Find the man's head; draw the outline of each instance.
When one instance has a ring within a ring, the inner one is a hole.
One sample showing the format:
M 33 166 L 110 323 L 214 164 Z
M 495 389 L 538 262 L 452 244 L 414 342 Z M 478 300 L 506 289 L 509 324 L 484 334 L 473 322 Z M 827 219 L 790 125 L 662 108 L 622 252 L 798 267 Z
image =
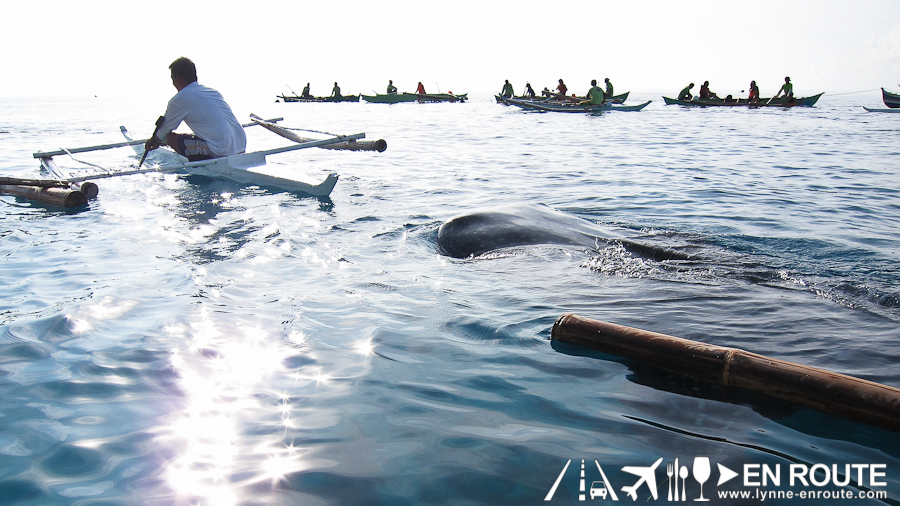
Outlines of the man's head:
M 188 85 L 197 81 L 196 67 L 190 59 L 184 57 L 180 57 L 173 62 L 169 67 L 171 72 L 171 77 L 173 84 L 179 91 Z

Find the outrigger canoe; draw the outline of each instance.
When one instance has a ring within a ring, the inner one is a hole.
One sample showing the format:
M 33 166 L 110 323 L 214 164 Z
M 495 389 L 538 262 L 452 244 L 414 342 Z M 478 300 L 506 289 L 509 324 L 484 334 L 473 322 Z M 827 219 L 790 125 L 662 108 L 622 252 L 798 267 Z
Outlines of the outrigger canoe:
M 136 140 L 131 138 L 124 127 L 119 127 L 127 141 L 111 144 L 33 153 L 33 157 L 40 160 L 41 167 L 52 179 L 14 181 L 10 178 L 0 178 L 0 189 L 4 193 L 14 194 L 49 204 L 72 208 L 69 204 L 82 205 L 97 195 L 97 186 L 89 181 L 98 179 L 150 172 L 183 173 L 226 179 L 242 184 L 263 186 L 320 197 L 328 197 L 338 181 L 338 174 L 330 173 L 322 183 L 312 184 L 267 174 L 253 169 L 266 165 L 267 156 L 308 148 L 317 147 L 333 149 L 368 150 L 384 151 L 386 144 L 382 140 L 358 142 L 366 134 L 338 135 L 319 140 L 300 138 L 287 129 L 274 125 L 279 119 L 265 120 L 251 114 L 252 122 L 242 126 L 246 127 L 259 125 L 297 143 L 283 147 L 193 162 L 164 147 L 152 152 L 147 161 L 157 164 L 138 169 L 132 165 L 116 168 L 106 168 L 75 159 L 73 154 L 125 147 L 132 147 L 137 155 L 142 155 L 146 139 Z M 92 168 L 80 170 L 78 174 L 63 172 L 52 157 L 66 155 Z
M 509 97 L 504 97 L 500 95 L 495 95 L 496 102 L 506 105 L 504 100 L 512 99 L 524 101 L 545 102 L 563 102 L 556 99 L 556 96 L 530 97 L 531 96 Z M 621 104 L 626 100 L 631 92 L 625 92 L 625 93 L 613 96 L 611 100 L 606 100 L 616 104 Z M 574 97 L 569 101 L 576 100 L 586 100 L 582 97 Z
M 648 101 L 641 104 L 627 106 L 614 104 L 606 102 L 598 105 L 588 105 L 584 106 L 573 103 L 544 103 L 511 99 L 506 99 L 505 103 L 528 110 L 547 112 L 586 113 L 598 113 L 608 111 L 639 111 L 646 107 L 652 101 Z
M 276 97 L 286 102 L 358 102 L 361 97 L 358 95 L 351 95 L 335 97 L 305 97 L 294 95 L 295 96 L 279 95 Z
M 679 100 L 663 96 L 666 105 L 677 105 L 707 107 L 721 106 L 726 107 L 748 106 L 755 107 L 781 107 L 806 106 L 813 106 L 824 93 L 821 93 L 813 96 L 791 99 L 782 97 L 776 98 L 761 98 L 759 102 L 751 105 L 746 98 L 735 99 L 731 101 L 724 99 L 704 99 L 694 98 L 690 100 Z
M 396 94 L 388 94 L 362 95 L 362 99 L 367 102 L 374 103 L 385 103 L 389 104 L 409 102 L 431 103 L 436 102 L 465 102 L 467 99 L 467 93 L 458 95 L 452 94 L 427 94 L 405 93 L 400 93 Z
M 887 107 L 892 109 L 896 108 L 900 108 L 900 94 L 890 92 L 882 88 L 883 98 L 884 103 Z

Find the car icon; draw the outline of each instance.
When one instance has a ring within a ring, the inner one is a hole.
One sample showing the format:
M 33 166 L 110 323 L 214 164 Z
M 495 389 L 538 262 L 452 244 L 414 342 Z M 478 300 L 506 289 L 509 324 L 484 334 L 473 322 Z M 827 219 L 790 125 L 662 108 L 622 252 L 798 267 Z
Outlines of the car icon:
M 591 483 L 590 493 L 590 497 L 592 500 L 599 495 L 604 501 L 607 497 L 608 492 L 605 485 L 603 481 L 595 481 Z

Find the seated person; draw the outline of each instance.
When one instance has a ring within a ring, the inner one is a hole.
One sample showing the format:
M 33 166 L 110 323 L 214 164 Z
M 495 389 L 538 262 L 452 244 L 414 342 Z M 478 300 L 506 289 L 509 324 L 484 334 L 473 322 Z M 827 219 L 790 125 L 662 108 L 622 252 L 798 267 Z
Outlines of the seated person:
M 790 81 L 790 77 L 785 77 L 785 83 L 778 92 L 773 98 L 778 98 L 783 93 L 785 98 L 789 99 L 793 98 L 792 84 Z
M 700 89 L 699 95 L 700 99 L 720 99 L 717 95 L 709 90 L 709 81 L 704 81 L 704 82 Z
M 597 81 L 592 79 L 591 83 L 591 87 L 586 96 L 587 100 L 579 102 L 579 105 L 598 105 L 602 104 L 605 98 L 603 90 L 597 86 Z
M 677 99 L 680 101 L 690 101 L 693 97 L 690 91 L 694 86 L 694 83 L 691 83 L 683 89 L 679 94 Z
M 750 89 L 748 99 L 748 104 L 755 104 L 760 102 L 759 90 L 755 81 L 756 80 L 750 82 Z
M 526 88 L 523 94 L 524 96 L 528 96 L 532 98 L 536 97 L 535 96 L 535 92 L 529 82 L 526 83 Z
M 567 92 L 567 87 L 564 83 L 562 79 L 559 79 L 559 85 L 555 88 L 558 92 L 558 97 L 562 98 L 566 96 Z
M 183 57 L 177 59 L 169 66 L 172 82 L 177 92 L 169 101 L 163 120 L 158 126 L 154 136 L 145 142 L 145 151 L 151 151 L 164 143 L 189 160 L 195 161 L 228 156 L 244 152 L 246 148 L 246 133 L 219 92 L 211 88 L 201 85 L 197 81 L 196 65 L 190 60 Z M 183 122 L 192 130 L 193 134 L 180 134 L 172 132 Z

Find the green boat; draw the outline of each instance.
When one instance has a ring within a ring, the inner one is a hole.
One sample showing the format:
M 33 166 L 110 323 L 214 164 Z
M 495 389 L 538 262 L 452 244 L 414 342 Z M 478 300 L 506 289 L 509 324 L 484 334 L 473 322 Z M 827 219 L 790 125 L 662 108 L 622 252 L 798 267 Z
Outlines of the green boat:
M 733 107 L 738 106 L 763 107 L 767 106 L 774 107 L 813 106 L 824 93 L 811 96 L 799 98 L 793 98 L 789 99 L 784 97 L 774 98 L 761 98 L 759 102 L 751 105 L 746 98 L 730 100 L 722 99 L 700 99 L 695 97 L 691 100 L 679 100 L 663 96 L 666 105 L 677 105 L 707 107 L 716 106 Z
M 458 95 L 450 94 L 425 94 L 403 93 L 397 94 L 377 94 L 373 96 L 366 95 L 362 95 L 362 99 L 371 103 L 385 103 L 389 104 L 407 102 L 464 102 L 467 98 L 467 93 Z

